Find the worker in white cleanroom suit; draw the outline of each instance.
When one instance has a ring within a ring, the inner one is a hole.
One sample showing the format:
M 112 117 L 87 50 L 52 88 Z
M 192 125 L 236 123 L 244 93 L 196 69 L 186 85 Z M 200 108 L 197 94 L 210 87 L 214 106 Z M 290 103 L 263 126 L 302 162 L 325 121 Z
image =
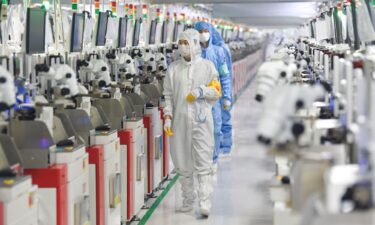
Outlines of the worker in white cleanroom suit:
M 179 35 L 179 48 L 182 58 L 170 65 L 164 85 L 164 94 L 166 102 L 165 113 L 166 120 L 164 129 L 170 137 L 172 160 L 177 170 L 180 174 L 180 180 L 182 187 L 183 204 L 180 211 L 185 212 L 191 211 L 196 197 L 194 186 L 194 173 L 198 178 L 198 193 L 200 212 L 203 216 L 208 216 L 211 208 L 211 195 L 213 190 L 212 183 L 212 161 L 214 145 L 212 106 L 221 96 L 220 82 L 218 80 L 218 74 L 213 63 L 202 58 L 199 41 L 199 33 L 192 29 L 188 29 Z

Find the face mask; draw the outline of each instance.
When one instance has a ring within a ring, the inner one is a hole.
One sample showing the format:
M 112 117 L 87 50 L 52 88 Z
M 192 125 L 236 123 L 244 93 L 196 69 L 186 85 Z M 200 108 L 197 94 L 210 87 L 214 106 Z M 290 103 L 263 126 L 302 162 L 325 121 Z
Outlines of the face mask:
M 185 57 L 190 56 L 190 47 L 187 45 L 179 45 L 179 50 L 181 55 Z
M 201 33 L 200 36 L 200 42 L 203 43 L 207 43 L 205 42 L 209 41 L 210 37 L 210 33 L 206 32 L 205 33 Z

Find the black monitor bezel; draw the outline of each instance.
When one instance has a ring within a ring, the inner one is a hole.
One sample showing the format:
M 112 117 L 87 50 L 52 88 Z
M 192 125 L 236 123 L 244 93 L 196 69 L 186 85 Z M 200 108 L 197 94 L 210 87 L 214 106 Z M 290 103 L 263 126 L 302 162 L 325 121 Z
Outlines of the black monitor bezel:
M 73 13 L 72 22 L 71 38 L 70 43 L 70 52 L 82 52 L 83 48 L 83 44 L 84 32 L 82 32 L 82 37 L 80 49 L 76 50 L 77 49 L 73 49 L 73 44 L 74 36 L 73 38 L 74 33 L 74 29 L 73 25 L 74 26 L 76 21 L 76 17 L 81 16 L 79 17 L 83 17 L 83 30 L 85 26 L 85 15 L 82 13 L 77 13 L 75 12 Z
M 132 46 L 135 47 L 139 45 L 139 40 L 141 28 L 141 23 L 142 23 L 141 19 L 136 19 L 134 23 L 133 37 L 132 42 Z M 136 32 L 136 26 L 138 26 L 138 33 L 137 35 Z M 138 36 L 136 40 L 136 37 L 135 39 L 136 35 Z
M 38 54 L 45 53 L 45 48 L 46 36 L 45 38 L 46 30 L 46 12 L 44 9 L 40 8 L 27 8 L 26 23 L 26 41 L 25 50 L 26 54 Z M 30 16 L 31 10 L 35 11 L 39 11 L 44 13 L 44 25 L 43 23 L 44 34 L 43 39 L 44 47 L 43 51 L 30 51 L 30 30 Z
M 164 44 L 167 42 L 168 36 L 168 21 L 163 21 L 162 27 L 161 38 L 161 43 Z
M 154 20 L 152 20 L 150 26 L 149 42 L 149 45 L 152 45 L 156 43 L 156 33 L 157 23 L 156 19 Z
M 128 23 L 129 19 L 128 16 L 127 16 L 120 18 L 119 23 L 119 28 L 118 39 L 117 44 L 118 48 L 122 48 L 126 47 L 127 41 L 127 37 Z M 122 24 L 123 23 L 125 22 L 126 26 L 125 24 L 125 42 L 123 46 L 122 46 L 120 42 L 121 42 L 121 34 L 122 28 L 121 30 Z
M 105 46 L 106 41 L 106 37 L 105 37 L 107 32 L 108 24 L 108 20 L 109 16 L 107 12 L 99 12 L 98 16 L 98 20 L 96 36 L 95 46 Z M 103 15 L 106 16 L 107 22 L 106 20 L 105 29 L 104 40 L 104 44 L 98 44 L 98 40 L 99 32 L 100 21 L 103 17 Z
M 178 31 L 180 23 L 177 21 L 174 22 L 173 37 L 173 42 L 177 42 L 178 36 Z

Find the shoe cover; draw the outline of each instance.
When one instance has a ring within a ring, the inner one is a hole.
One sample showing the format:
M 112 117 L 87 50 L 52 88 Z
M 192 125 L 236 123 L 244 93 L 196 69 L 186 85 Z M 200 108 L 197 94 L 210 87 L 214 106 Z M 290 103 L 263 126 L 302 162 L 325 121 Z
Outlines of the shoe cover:
M 181 175 L 180 179 L 182 193 L 183 201 L 183 205 L 191 205 L 194 203 L 196 196 L 196 194 L 194 190 L 194 179 L 193 175 L 185 176 Z
M 199 203 L 200 211 L 203 216 L 208 216 L 212 205 L 211 202 L 211 196 L 213 191 L 212 182 L 212 175 L 210 174 L 206 174 L 208 175 L 198 175 L 199 188 L 198 191 Z
M 193 204 L 184 204 L 176 211 L 183 213 L 189 212 L 193 210 Z

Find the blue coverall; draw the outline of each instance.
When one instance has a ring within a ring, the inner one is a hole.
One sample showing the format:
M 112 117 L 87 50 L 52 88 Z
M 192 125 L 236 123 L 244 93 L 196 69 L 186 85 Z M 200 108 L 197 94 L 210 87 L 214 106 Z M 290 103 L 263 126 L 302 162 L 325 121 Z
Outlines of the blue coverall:
M 212 44 L 223 48 L 226 56 L 226 62 L 228 67 L 229 73 L 229 81 L 226 88 L 229 88 L 228 92 L 231 92 L 227 96 L 223 96 L 220 101 L 222 106 L 224 105 L 224 99 L 228 100 L 231 104 L 233 103 L 232 98 L 232 59 L 230 50 L 228 46 L 224 41 L 219 32 L 211 25 L 212 27 L 212 35 L 211 33 Z M 221 130 L 223 135 L 220 147 L 221 148 L 220 153 L 227 154 L 231 152 L 233 140 L 232 142 L 232 130 L 231 111 L 231 107 L 226 110 L 223 106 L 221 110 L 222 120 L 222 126 Z
M 230 73 L 227 65 L 226 54 L 223 48 L 212 44 L 212 39 L 211 37 L 207 48 L 202 48 L 202 57 L 209 60 L 213 62 L 219 74 L 219 77 L 222 89 L 222 97 L 220 101 L 216 102 L 213 108 L 214 131 L 215 139 L 215 146 L 213 158 L 214 163 L 216 163 L 220 152 L 220 147 L 222 140 L 223 135 L 222 134 L 222 105 L 223 99 L 228 98 L 226 99 L 231 99 L 232 94 L 231 81 Z M 195 24 L 195 29 L 199 31 L 206 29 L 210 32 L 212 38 L 213 31 L 214 28 L 208 23 L 204 22 L 199 22 Z

